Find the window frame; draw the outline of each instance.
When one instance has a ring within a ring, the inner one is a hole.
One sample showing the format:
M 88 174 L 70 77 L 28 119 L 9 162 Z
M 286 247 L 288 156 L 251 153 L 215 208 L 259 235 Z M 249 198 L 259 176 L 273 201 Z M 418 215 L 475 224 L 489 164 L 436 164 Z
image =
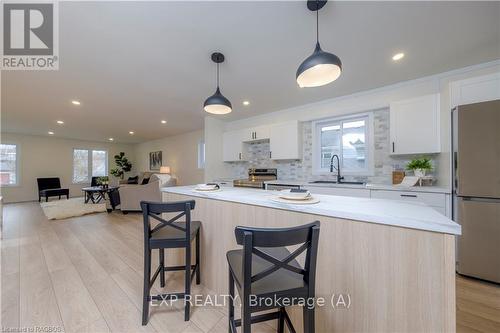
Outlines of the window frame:
M 21 182 L 20 181 L 21 176 L 20 173 L 20 145 L 16 143 L 12 142 L 1 142 L 1 144 L 6 145 L 12 145 L 16 147 L 16 160 L 15 164 L 16 182 L 13 184 L 1 184 L 1 187 L 19 187 Z
M 86 185 L 91 183 L 92 176 L 93 172 L 93 152 L 96 151 L 103 151 L 106 153 L 105 168 L 105 172 L 108 177 L 109 169 L 109 154 L 108 150 L 100 148 L 93 149 L 87 148 L 73 148 L 71 157 L 72 161 L 72 184 L 82 184 Z M 82 150 L 87 151 L 88 159 L 87 164 L 88 172 L 88 176 L 87 180 L 79 182 L 76 182 L 75 179 L 74 158 L 74 154 L 75 150 Z
M 342 168 L 343 162 L 343 145 L 340 146 L 340 151 L 341 175 L 364 176 L 374 176 L 374 129 L 373 112 L 363 112 L 349 115 L 319 119 L 312 122 L 312 175 L 337 175 L 337 171 L 330 172 L 329 168 L 321 168 L 321 158 L 320 127 L 321 127 L 330 123 L 339 123 L 340 125 L 345 122 L 360 120 L 366 120 L 365 138 L 366 156 L 365 154 L 366 168 L 359 171 L 346 170 Z M 341 127 L 341 139 L 343 136 L 343 128 Z

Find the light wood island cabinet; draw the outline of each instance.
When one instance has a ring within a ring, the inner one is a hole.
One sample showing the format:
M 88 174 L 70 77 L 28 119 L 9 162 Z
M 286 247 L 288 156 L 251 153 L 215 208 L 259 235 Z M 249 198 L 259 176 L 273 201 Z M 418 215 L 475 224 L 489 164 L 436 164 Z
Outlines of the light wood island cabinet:
M 197 202 L 192 218 L 202 221 L 201 238 L 201 260 L 202 284 L 214 293 L 228 294 L 228 270 L 225 253 L 229 250 L 238 248 L 234 238 L 234 228 L 239 225 L 263 227 L 280 227 L 302 225 L 319 219 L 321 226 L 316 279 L 316 295 L 326 298 L 328 305 L 316 308 L 316 332 L 455 332 L 455 260 L 454 233 L 461 233 L 450 220 L 450 232 L 421 230 L 430 226 L 412 228 L 392 225 L 398 219 L 387 219 L 387 223 L 375 216 L 371 222 L 300 212 L 300 208 L 274 207 L 265 203 L 270 192 L 258 190 L 224 189 L 216 195 L 195 193 L 191 187 L 173 187 L 164 190 L 163 201 L 170 201 L 193 199 Z M 341 205 L 361 199 L 360 204 L 367 203 L 365 214 L 376 210 L 377 204 L 393 205 L 391 209 L 415 209 L 405 203 L 386 200 L 324 196 L 319 196 L 325 205 L 333 200 L 342 200 Z M 302 311 L 298 308 L 289 309 L 296 329 L 301 332 Z M 421 218 L 429 220 L 441 215 L 426 206 Z M 332 307 L 330 303 L 332 299 L 337 303 L 340 294 L 349 306 Z M 249 196 L 255 194 L 255 205 L 247 202 L 240 193 Z M 349 212 L 335 211 L 332 207 L 332 214 L 345 215 Z M 448 220 L 439 220 L 443 225 Z M 440 227 L 436 221 L 436 229 Z M 181 255 L 178 259 L 182 263 Z

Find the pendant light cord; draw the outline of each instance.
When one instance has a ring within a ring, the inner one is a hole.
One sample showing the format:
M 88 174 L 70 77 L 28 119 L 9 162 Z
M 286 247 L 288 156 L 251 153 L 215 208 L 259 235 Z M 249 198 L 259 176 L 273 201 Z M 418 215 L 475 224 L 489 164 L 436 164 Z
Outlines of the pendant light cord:
M 316 0 L 316 4 L 317 8 L 316 6 L 317 20 L 317 34 L 316 32 L 317 38 L 317 43 L 319 43 L 319 0 Z
M 216 76 L 217 84 L 217 88 L 219 88 L 219 63 L 215 64 L 217 65 L 217 71 Z

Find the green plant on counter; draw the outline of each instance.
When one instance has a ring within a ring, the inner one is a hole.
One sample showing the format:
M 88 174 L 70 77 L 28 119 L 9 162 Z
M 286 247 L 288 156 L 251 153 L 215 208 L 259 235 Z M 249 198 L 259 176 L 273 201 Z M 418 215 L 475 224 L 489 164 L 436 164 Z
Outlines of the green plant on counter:
M 432 170 L 432 166 L 430 158 L 424 157 L 420 157 L 422 158 L 417 158 L 412 160 L 406 165 L 406 169 L 409 170 Z
M 123 179 L 124 177 L 125 172 L 129 172 L 132 168 L 132 163 L 125 157 L 125 153 L 124 152 L 120 152 L 120 153 L 114 156 L 115 162 L 117 166 L 116 168 L 110 170 L 111 175 L 115 176 L 115 177 Z

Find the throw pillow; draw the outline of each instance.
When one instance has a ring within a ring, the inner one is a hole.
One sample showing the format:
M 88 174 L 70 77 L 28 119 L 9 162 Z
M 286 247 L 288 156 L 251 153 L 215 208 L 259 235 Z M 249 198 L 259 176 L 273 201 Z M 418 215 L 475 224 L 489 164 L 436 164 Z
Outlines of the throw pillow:
M 141 185 L 145 185 L 148 184 L 148 183 L 150 179 L 151 178 L 143 178 Z
M 128 184 L 138 184 L 138 178 L 140 177 L 136 176 L 134 177 L 129 177 L 127 181 Z

